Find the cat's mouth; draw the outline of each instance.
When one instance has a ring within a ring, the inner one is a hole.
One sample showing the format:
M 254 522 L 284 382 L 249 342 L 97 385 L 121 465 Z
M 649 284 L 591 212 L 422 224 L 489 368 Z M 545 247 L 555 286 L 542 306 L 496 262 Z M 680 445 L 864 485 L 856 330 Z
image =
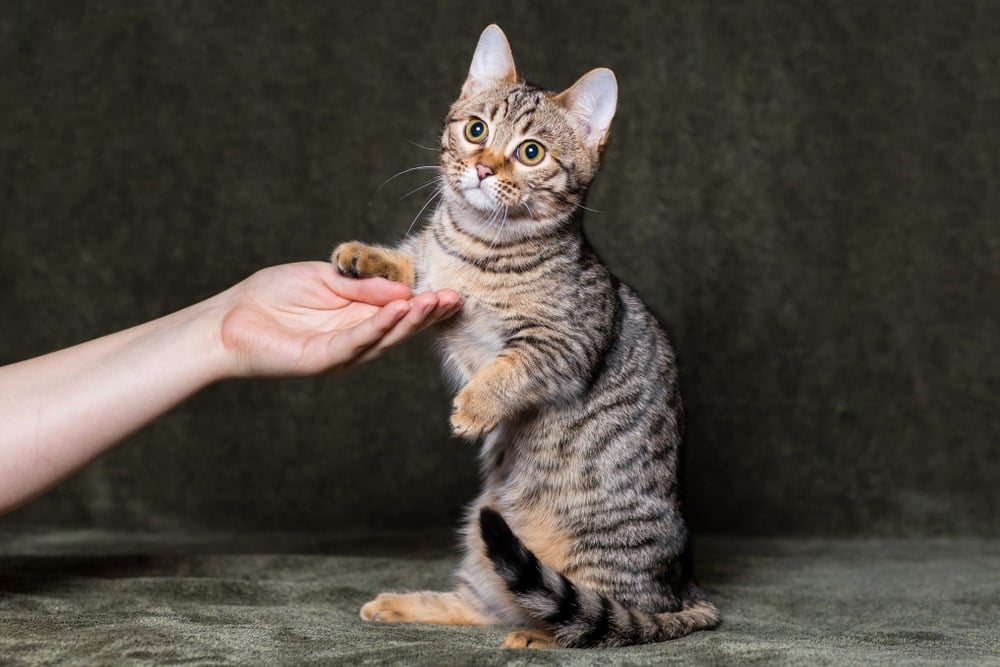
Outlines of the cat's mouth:
M 500 208 L 503 208 L 503 204 L 495 199 L 495 197 L 478 183 L 473 186 L 466 186 L 462 187 L 461 192 L 463 199 L 471 206 L 479 212 L 491 214 Z
M 477 176 L 475 169 L 471 169 L 464 173 L 456 185 L 455 190 L 467 205 L 482 215 L 487 222 L 502 219 L 520 218 L 526 215 L 526 208 L 520 201 L 507 201 L 515 198 L 512 186 L 501 183 L 492 176 L 482 179 Z
M 509 203 L 501 200 L 488 189 L 477 186 L 461 188 L 460 194 L 465 203 L 479 214 L 485 224 L 492 226 L 519 223 L 534 220 L 527 203 L 517 202 Z

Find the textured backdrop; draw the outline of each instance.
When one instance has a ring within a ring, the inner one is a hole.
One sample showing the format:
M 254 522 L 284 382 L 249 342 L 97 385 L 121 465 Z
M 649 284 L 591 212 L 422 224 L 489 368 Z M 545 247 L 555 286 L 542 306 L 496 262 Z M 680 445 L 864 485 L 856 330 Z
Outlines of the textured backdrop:
M 421 175 L 382 182 L 404 168 L 433 163 L 438 127 L 463 80 L 478 33 L 493 20 L 506 29 L 522 72 L 540 84 L 561 89 L 592 66 L 611 66 L 620 77 L 620 106 L 606 163 L 590 197 L 589 233 L 609 264 L 645 297 L 673 334 L 680 355 L 689 420 L 687 480 L 690 518 L 701 532 L 806 535 L 933 534 L 1000 535 L 1000 463 L 998 415 L 1000 312 L 1000 2 L 497 2 L 448 2 L 433 3 L 83 3 L 68 7 L 8 1 L 0 7 L 0 361 L 12 362 L 153 318 L 221 290 L 265 264 L 325 257 L 336 242 L 349 238 L 388 241 L 402 237 L 423 204 Z M 320 379 L 228 383 L 206 390 L 34 504 L 0 519 L 0 531 L 62 527 L 173 530 L 355 531 L 450 525 L 477 486 L 474 448 L 447 436 L 448 401 L 428 339 L 418 340 L 346 375 Z

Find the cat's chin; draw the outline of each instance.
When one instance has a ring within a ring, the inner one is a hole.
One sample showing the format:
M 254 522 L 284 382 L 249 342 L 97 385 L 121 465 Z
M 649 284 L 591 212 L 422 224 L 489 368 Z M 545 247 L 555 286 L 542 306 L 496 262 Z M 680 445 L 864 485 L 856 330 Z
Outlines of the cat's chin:
M 451 209 L 457 215 L 459 224 L 476 235 L 492 239 L 522 240 L 536 236 L 543 232 L 551 225 L 534 220 L 527 208 L 521 207 L 510 208 L 493 200 L 489 194 L 478 188 L 473 188 L 459 191 L 451 191 L 449 198 L 456 206 Z
M 468 207 L 485 216 L 496 216 L 497 212 L 500 207 L 489 195 L 480 188 L 465 188 L 461 194 L 461 198 Z
M 530 222 L 530 215 L 525 207 L 512 207 L 496 201 L 489 193 L 477 188 L 470 188 L 460 192 L 459 199 L 470 214 L 478 217 L 483 224 L 490 226 L 497 226 L 507 223 L 519 223 Z

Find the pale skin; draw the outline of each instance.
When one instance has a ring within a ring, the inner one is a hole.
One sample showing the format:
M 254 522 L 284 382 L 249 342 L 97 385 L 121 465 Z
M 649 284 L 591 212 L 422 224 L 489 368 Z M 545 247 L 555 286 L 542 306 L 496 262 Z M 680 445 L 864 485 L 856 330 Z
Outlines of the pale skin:
M 0 368 L 0 515 L 30 500 L 202 388 L 224 379 L 266 376 L 301 376 L 336 371 L 372 359 L 425 327 L 454 315 L 461 307 L 458 294 L 448 289 L 414 295 L 408 286 L 378 278 L 357 280 L 341 276 L 328 263 L 306 262 L 266 268 L 220 294 L 164 317 L 62 350 Z

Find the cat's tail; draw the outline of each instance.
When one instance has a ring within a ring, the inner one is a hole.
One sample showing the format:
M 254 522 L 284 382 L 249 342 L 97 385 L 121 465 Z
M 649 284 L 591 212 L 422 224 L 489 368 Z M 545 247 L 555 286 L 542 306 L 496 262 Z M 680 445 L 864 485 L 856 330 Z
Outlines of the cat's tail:
M 480 528 L 488 557 L 518 603 L 533 618 L 549 626 L 560 646 L 570 648 L 626 646 L 664 641 L 684 636 L 695 631 L 712 629 L 720 623 L 719 610 L 693 586 L 691 599 L 685 601 L 681 610 L 675 612 L 649 613 L 636 609 L 630 609 L 594 590 L 577 585 L 541 561 L 517 538 L 501 515 L 492 509 L 484 507 L 480 513 Z

